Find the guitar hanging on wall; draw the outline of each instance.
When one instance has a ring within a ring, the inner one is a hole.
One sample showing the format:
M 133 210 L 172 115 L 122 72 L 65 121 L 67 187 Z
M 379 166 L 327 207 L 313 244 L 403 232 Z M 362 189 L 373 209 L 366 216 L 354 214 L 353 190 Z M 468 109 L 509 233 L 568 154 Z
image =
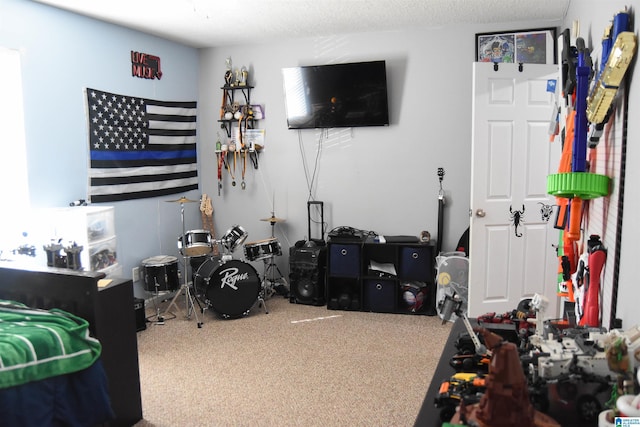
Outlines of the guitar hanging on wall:
M 211 198 L 207 194 L 203 193 L 200 206 L 201 216 L 203 227 L 205 229 L 211 234 L 212 240 L 216 241 L 215 240 L 215 231 L 213 223 L 213 210 Z M 219 254 L 218 245 L 214 245 L 213 250 L 213 255 L 218 256 Z

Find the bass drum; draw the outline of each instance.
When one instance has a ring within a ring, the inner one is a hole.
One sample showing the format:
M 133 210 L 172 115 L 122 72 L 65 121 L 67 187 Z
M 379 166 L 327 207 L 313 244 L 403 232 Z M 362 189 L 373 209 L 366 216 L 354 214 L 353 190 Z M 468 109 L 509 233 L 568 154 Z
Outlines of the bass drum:
M 209 259 L 200 266 L 195 276 L 195 286 L 198 293 L 204 296 L 206 304 L 210 306 L 215 313 L 225 319 L 241 317 L 247 315 L 257 300 L 260 292 L 261 285 L 259 277 L 255 269 L 250 264 L 236 260 L 232 260 L 222 263 L 216 260 Z

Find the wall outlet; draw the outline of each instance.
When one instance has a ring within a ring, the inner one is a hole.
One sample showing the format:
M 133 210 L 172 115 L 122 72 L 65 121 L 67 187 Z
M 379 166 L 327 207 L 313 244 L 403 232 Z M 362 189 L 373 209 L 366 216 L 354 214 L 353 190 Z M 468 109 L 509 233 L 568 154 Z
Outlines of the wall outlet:
M 139 281 L 140 279 L 140 268 L 138 267 L 134 267 L 132 270 L 132 281 L 135 282 Z

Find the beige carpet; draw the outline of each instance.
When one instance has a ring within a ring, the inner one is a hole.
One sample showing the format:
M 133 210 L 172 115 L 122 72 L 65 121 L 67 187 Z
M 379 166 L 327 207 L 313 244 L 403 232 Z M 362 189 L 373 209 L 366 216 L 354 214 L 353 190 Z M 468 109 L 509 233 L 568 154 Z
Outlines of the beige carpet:
M 184 312 L 160 325 L 149 323 L 147 329 L 138 333 L 140 376 L 144 420 L 136 427 L 200 426 L 413 426 L 452 324 L 441 325 L 440 318 L 417 315 L 387 314 L 329 310 L 325 307 L 293 304 L 281 296 L 274 296 L 266 301 L 269 314 L 256 305 L 246 317 L 223 321 L 209 310 L 202 316 L 204 326 L 198 329 L 194 317 L 187 319 Z M 180 307 L 184 306 L 184 298 L 179 298 Z M 147 315 L 156 314 L 147 307 Z

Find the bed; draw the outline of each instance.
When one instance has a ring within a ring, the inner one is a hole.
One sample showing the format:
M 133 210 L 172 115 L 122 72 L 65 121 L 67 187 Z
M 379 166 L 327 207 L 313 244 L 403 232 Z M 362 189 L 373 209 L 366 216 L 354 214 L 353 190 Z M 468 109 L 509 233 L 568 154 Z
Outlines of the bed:
M 21 265 L 14 262 L 0 262 L 0 424 L 10 426 L 133 426 L 142 416 L 132 280 L 116 279 L 103 283 L 104 273 L 82 272 L 65 269 Z M 35 364 L 35 353 L 44 364 Z
M 3 425 L 14 426 L 93 426 L 106 423 L 115 418 L 111 408 L 106 374 L 100 359 L 102 346 L 98 340 L 90 336 L 88 322 L 84 319 L 59 309 L 44 310 L 31 308 L 21 303 L 8 300 L 0 300 L 0 411 L 3 415 Z

